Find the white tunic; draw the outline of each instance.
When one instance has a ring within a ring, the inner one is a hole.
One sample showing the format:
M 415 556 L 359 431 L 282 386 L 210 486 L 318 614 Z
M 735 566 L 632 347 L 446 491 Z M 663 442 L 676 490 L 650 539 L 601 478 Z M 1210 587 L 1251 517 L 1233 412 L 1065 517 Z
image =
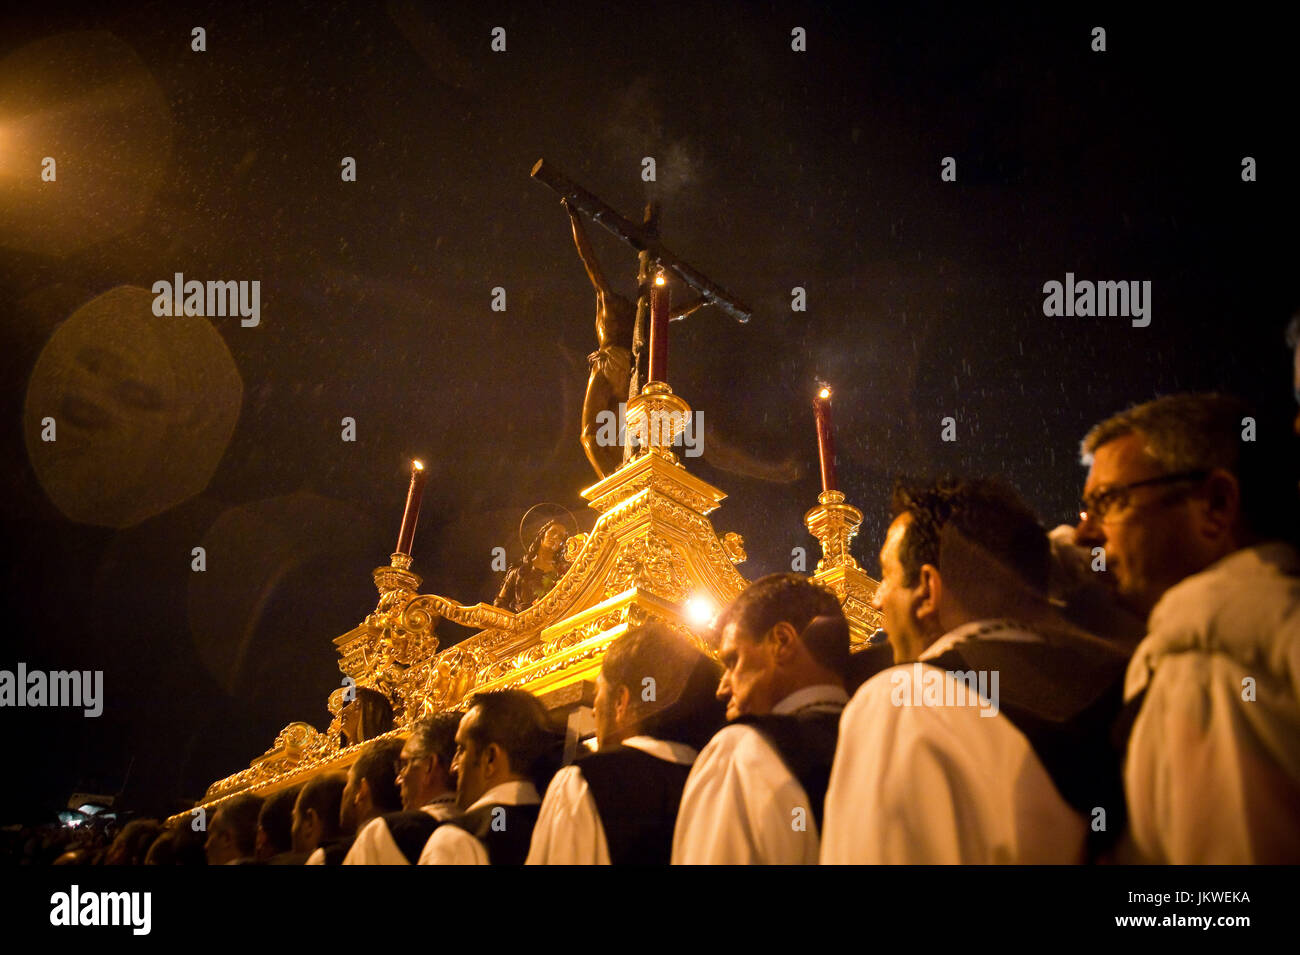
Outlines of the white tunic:
M 610 858 L 605 833 L 595 802 L 579 765 L 570 765 L 561 769 L 552 780 L 543 798 L 526 865 L 610 865 Z M 662 760 L 681 765 L 691 765 L 698 753 L 693 747 L 680 743 L 655 739 L 647 736 L 634 736 L 623 740 L 622 745 L 639 750 Z
M 370 820 L 362 827 L 344 859 L 342 865 L 406 865 L 410 864 L 394 840 L 385 819 L 381 815 Z M 455 794 L 447 791 L 419 809 L 440 821 L 455 818 L 458 814 Z
M 479 840 L 467 831 L 455 825 L 441 825 L 432 833 L 419 858 L 418 865 L 490 865 L 486 849 Z M 538 804 L 541 800 L 534 785 L 527 781 L 510 781 L 491 788 L 466 810 L 466 814 L 487 805 L 500 805 L 517 806 Z
M 1087 823 L 1064 801 L 1025 737 L 1002 715 L 976 694 L 973 706 L 962 684 L 943 671 L 904 663 L 878 673 L 858 689 L 841 718 L 840 737 L 827 794 L 821 855 L 822 864 L 1006 864 L 1078 863 L 1085 860 Z M 955 629 L 927 649 L 920 659 L 932 659 L 974 634 L 1020 640 L 1040 639 L 1023 631 L 994 631 L 977 622 Z M 966 698 L 966 705 L 925 705 L 925 680 L 935 674 L 949 702 Z
M 1300 864 L 1300 556 L 1286 544 L 1273 543 L 1240 550 L 1170 588 L 1151 612 L 1148 635 L 1137 648 L 1126 677 L 1125 699 L 1147 690 L 1129 739 L 1125 775 L 1131 830 L 1124 861 L 1179 864 Z
M 723 727 L 700 753 L 686 782 L 674 834 L 672 864 L 816 864 L 818 860 L 818 830 L 809 797 L 764 735 L 754 727 L 743 724 Z M 773 707 L 773 714 L 791 714 L 807 709 L 842 710 L 849 697 L 841 686 L 819 685 L 796 690 Z

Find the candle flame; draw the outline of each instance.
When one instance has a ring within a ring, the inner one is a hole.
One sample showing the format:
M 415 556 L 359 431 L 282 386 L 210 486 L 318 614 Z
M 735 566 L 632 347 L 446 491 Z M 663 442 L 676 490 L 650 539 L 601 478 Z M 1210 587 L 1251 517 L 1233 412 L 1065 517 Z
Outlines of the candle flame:
M 818 397 L 822 399 L 828 399 L 831 394 L 831 390 L 827 387 L 822 387 L 818 393 Z
M 424 466 L 422 462 L 418 460 L 413 460 L 412 463 L 413 470 L 423 470 Z
M 661 272 L 656 275 L 655 280 L 655 284 L 662 287 L 665 283 L 665 278 L 662 272 Z

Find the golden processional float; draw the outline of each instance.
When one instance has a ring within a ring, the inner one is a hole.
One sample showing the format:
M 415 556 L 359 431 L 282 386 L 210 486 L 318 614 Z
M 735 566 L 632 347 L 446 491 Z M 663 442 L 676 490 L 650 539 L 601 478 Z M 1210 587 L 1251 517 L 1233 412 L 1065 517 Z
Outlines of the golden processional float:
M 623 464 L 580 494 L 598 515 L 592 531 L 569 536 L 564 548 L 569 567 L 551 589 L 520 613 L 482 602 L 468 606 L 441 595 L 420 593 L 422 578 L 412 571 L 410 549 L 426 472 L 415 462 L 397 549 L 388 564 L 372 571 L 379 603 L 360 625 L 334 639 L 344 680 L 327 701 L 332 720 L 325 733 L 305 722 L 290 723 L 248 768 L 211 784 L 199 805 L 209 810 L 238 793 L 268 794 L 301 784 L 320 773 L 347 770 L 369 738 L 348 745 L 343 732 L 345 705 L 361 686 L 382 693 L 393 707 L 393 729 L 374 739 L 405 737 L 415 721 L 438 712 L 464 709 L 477 692 L 518 688 L 534 693 L 567 729 L 566 757 L 571 758 L 581 740 L 594 735 L 595 679 L 608 643 L 628 630 L 651 621 L 666 624 L 715 656 L 708 631 L 712 610 L 726 607 L 749 582 L 734 567 L 746 560 L 743 538 L 734 532 L 719 536 L 709 517 L 727 495 L 688 471 L 674 452 L 692 415 L 691 407 L 666 384 L 668 296 L 663 277 L 669 271 L 698 291 L 703 299 L 745 322 L 750 312 L 733 296 L 672 254 L 658 240 L 651 208 L 640 228 L 539 160 L 532 174 L 564 196 L 567 207 L 580 211 L 638 249 L 641 263 Z M 822 387 L 814 400 L 823 490 L 803 521 L 823 550 L 811 579 L 836 593 L 848 620 L 854 652 L 863 650 L 880 625 L 880 614 L 869 605 L 877 584 L 850 555 L 850 544 L 864 516 L 836 487 L 829 387 Z M 441 651 L 436 627 L 444 619 L 478 631 Z M 635 354 L 650 328 L 647 384 L 638 388 Z

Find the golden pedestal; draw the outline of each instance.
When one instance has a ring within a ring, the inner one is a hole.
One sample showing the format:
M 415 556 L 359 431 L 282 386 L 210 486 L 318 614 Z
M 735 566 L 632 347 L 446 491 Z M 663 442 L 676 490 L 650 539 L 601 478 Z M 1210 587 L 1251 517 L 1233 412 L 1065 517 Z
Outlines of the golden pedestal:
M 665 385 L 652 382 L 628 410 L 629 424 L 650 423 L 641 452 L 617 471 L 581 493 L 598 515 L 593 531 L 569 539 L 570 568 L 549 593 L 519 615 L 484 603 L 468 605 L 435 594 L 418 594 L 421 579 L 410 571 L 410 558 L 399 554 L 373 574 L 380 595 L 377 607 L 359 626 L 334 640 L 346 684 L 332 693 L 328 705 L 334 719 L 325 734 L 304 723 L 293 723 L 279 734 L 273 747 L 244 770 L 211 785 L 202 804 L 209 806 L 244 790 L 266 794 L 302 782 L 319 772 L 347 768 L 361 748 L 341 745 L 341 707 L 350 685 L 378 688 L 393 702 L 395 728 L 390 735 L 404 735 L 415 720 L 436 712 L 459 708 L 476 692 L 508 688 L 526 688 L 554 706 L 589 704 L 590 692 L 580 684 L 594 679 L 608 643 L 631 627 L 658 620 L 704 646 L 708 612 L 723 609 L 748 583 L 732 566 L 745 559 L 743 541 L 734 533 L 720 539 L 708 517 L 726 496 L 721 491 L 689 473 L 670 450 L 691 409 Z M 867 605 L 875 585 L 848 554 L 848 543 L 861 520 L 861 513 L 826 494 L 805 520 L 822 543 L 825 555 L 814 578 L 834 590 L 842 599 L 856 645 L 877 629 L 877 615 Z M 440 651 L 435 629 L 442 617 L 479 631 L 456 645 Z M 665 428 L 654 428 L 653 415 L 664 415 Z

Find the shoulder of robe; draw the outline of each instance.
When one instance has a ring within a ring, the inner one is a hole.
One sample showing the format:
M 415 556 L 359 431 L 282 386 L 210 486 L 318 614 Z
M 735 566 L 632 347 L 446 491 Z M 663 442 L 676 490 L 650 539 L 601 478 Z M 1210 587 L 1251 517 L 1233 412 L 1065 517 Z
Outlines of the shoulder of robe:
M 756 727 L 746 724 L 732 724 L 725 727 L 714 736 L 706 749 L 716 747 L 711 755 L 713 759 L 729 761 L 739 767 L 749 767 L 770 763 L 774 757 L 779 760 L 779 756 L 767 737 Z

